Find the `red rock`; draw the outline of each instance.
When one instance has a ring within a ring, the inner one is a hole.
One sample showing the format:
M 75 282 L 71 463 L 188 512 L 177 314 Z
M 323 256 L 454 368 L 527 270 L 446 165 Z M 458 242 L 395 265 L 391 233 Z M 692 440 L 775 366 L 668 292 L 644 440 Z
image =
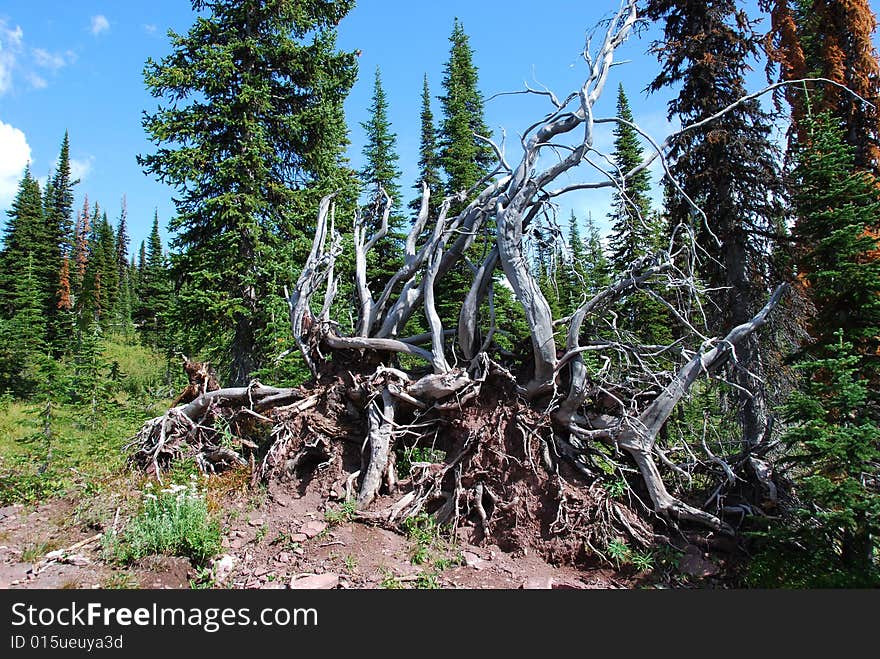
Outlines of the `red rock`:
M 327 528 L 327 524 L 322 521 L 312 520 L 303 524 L 299 532 L 308 538 L 312 538 L 320 534 Z

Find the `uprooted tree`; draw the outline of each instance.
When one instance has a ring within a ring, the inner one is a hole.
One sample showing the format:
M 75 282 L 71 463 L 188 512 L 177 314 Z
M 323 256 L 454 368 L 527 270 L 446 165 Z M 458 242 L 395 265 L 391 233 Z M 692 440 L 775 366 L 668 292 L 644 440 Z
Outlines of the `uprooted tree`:
M 640 544 L 651 541 L 651 519 L 730 532 L 719 494 L 750 477 L 757 488 L 773 489 L 760 453 L 753 446 L 734 456 L 716 455 L 704 440 L 697 446 L 660 447 L 659 434 L 675 408 L 700 378 L 721 377 L 744 340 L 764 325 L 786 289 L 778 287 L 758 314 L 721 337 L 706 336 L 697 266 L 709 256 L 695 247 L 693 224 L 674 227 L 667 249 L 635 261 L 617 280 L 579 305 L 569 317 L 555 318 L 530 266 L 529 254 L 539 227 L 554 229 L 555 200 L 573 190 L 614 188 L 626 199 L 627 181 L 658 160 L 669 175 L 664 157 L 677 135 L 697 127 L 689 125 L 660 144 L 620 117 L 600 118 L 593 113 L 614 64 L 615 52 L 637 24 L 635 2 L 628 1 L 608 23 L 597 50 L 588 42 L 583 52 L 589 73 L 583 86 L 562 100 L 547 90 L 525 89 L 550 101 L 549 113 L 523 131 L 520 162 L 508 165 L 504 145 L 488 141 L 499 163 L 477 188 L 445 199 L 432 217 L 431 190 L 424 186 L 420 209 L 403 246 L 403 264 L 379 290 L 373 290 L 367 255 L 386 236 L 391 200 L 387 198 L 381 218 L 355 217 L 352 229 L 357 318 L 352 332 L 342 332 L 345 323 L 331 316 L 343 247 L 332 195 L 321 200 L 312 249 L 288 298 L 292 334 L 314 378 L 299 388 L 277 388 L 254 381 L 247 387 L 212 390 L 146 423 L 132 444 L 134 462 L 157 476 L 175 459 L 193 458 L 206 473 L 250 463 L 255 482 L 276 478 L 319 483 L 329 497 L 356 500 L 359 517 L 391 525 L 426 511 L 455 528 L 471 528 L 474 541 L 492 540 L 504 549 L 536 545 L 558 556 L 575 557 L 584 547 L 600 552 L 611 537 L 624 534 Z M 636 291 L 665 306 L 678 325 L 675 343 L 644 346 L 615 324 L 614 305 Z M 595 131 L 626 122 L 653 146 L 651 156 L 630 171 L 617 171 L 594 143 Z M 529 331 L 527 344 L 501 349 L 494 296 L 498 286 L 509 286 L 521 306 Z M 444 327 L 436 309 L 435 284 L 453 270 L 471 273 L 472 283 L 461 304 L 457 327 Z M 641 477 L 631 482 L 632 508 L 605 493 L 596 460 L 619 461 Z M 669 491 L 663 474 L 691 475 L 702 469 L 705 483 L 699 503 Z M 404 331 L 420 315 L 428 332 L 408 337 Z M 397 465 L 400 449 L 430 448 L 417 454 L 404 465 Z M 712 224 L 694 204 L 691 221 Z M 449 209 L 467 204 L 451 217 Z

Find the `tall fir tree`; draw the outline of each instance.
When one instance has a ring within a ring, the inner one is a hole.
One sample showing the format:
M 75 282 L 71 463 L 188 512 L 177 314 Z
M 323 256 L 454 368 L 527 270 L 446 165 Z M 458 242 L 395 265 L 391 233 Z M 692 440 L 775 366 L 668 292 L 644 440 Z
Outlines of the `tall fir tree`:
M 661 238 L 665 232 L 659 222 L 660 216 L 652 211 L 650 198 L 651 182 L 648 170 L 643 170 L 626 180 L 624 190 L 616 189 L 612 198 L 610 248 L 610 261 L 615 274 L 622 274 L 639 259 L 657 250 L 660 246 Z M 622 301 L 620 327 L 632 333 L 639 341 L 649 344 L 668 344 L 671 340 L 670 321 L 661 303 L 642 292 L 635 291 Z M 617 117 L 623 121 L 614 128 L 615 146 L 612 156 L 614 164 L 620 173 L 626 174 L 643 163 L 644 156 L 637 132 L 633 127 L 634 118 L 622 84 L 618 88 Z
M 19 185 L 17 193 L 7 213 L 8 219 L 4 232 L 2 249 L 0 253 L 0 314 L 10 318 L 16 311 L 16 280 L 23 275 L 21 271 L 29 256 L 34 256 L 33 275 L 39 296 L 40 305 L 44 312 L 54 297 L 53 283 L 55 272 L 52 261 L 54 253 L 52 249 L 54 235 L 49 232 L 44 219 L 42 198 L 39 183 L 32 175 L 28 164 Z
M 117 224 L 115 242 L 116 252 L 115 256 L 118 284 L 118 291 L 114 314 L 117 329 L 123 336 L 128 336 L 132 327 L 132 300 L 133 290 L 129 260 L 128 247 L 130 242 L 127 226 L 127 199 L 123 195 L 120 216 Z
M 469 190 L 489 172 L 495 161 L 495 156 L 490 146 L 478 139 L 475 135 L 491 138 L 492 134 L 484 120 L 484 102 L 479 87 L 478 70 L 473 61 L 474 53 L 462 23 L 456 17 L 449 41 L 451 45 L 449 58 L 444 67 L 443 94 L 440 98 L 443 115 L 440 132 L 440 162 L 446 177 L 446 190 L 448 194 L 455 194 Z
M 163 248 L 159 231 L 158 213 L 155 212 L 151 231 L 145 246 L 142 250 L 142 261 L 138 284 L 138 297 L 134 313 L 135 323 L 145 344 L 155 347 L 167 348 L 166 342 L 168 326 L 167 319 L 172 313 L 172 290 L 167 261 Z
M 54 298 L 47 302 L 46 308 L 47 330 L 47 340 L 56 353 L 64 353 L 69 351 L 72 338 L 69 333 L 71 328 L 67 312 L 62 313 L 57 295 L 61 293 L 60 278 L 64 258 L 71 253 L 72 243 L 74 188 L 79 182 L 72 177 L 70 161 L 70 145 L 69 134 L 65 130 L 56 167 L 54 173 L 50 178 L 44 200 L 44 210 L 47 227 L 52 236 L 52 253 L 50 261 L 55 270 L 55 281 L 52 289 Z
M 358 174 L 367 196 L 366 203 L 359 212 L 368 220 L 366 224 L 368 236 L 379 230 L 382 216 L 386 209 L 385 193 L 392 199 L 388 223 L 388 234 L 378 242 L 368 257 L 371 272 L 375 274 L 374 290 L 380 290 L 397 269 L 401 263 L 400 248 L 404 236 L 402 232 L 405 221 L 399 210 L 403 207 L 399 181 L 401 174 L 398 166 L 399 158 L 396 148 L 396 135 L 392 130 L 388 114 L 388 101 L 382 84 L 380 68 L 376 67 L 372 100 L 367 121 L 360 123 L 366 134 L 366 142 L 363 149 L 365 164 Z
M 444 193 L 440 172 L 437 131 L 434 121 L 428 77 L 425 73 L 423 80 L 420 117 L 419 174 L 414 187 L 418 194 L 410 203 L 410 208 L 417 212 L 421 207 L 423 183 L 427 185 L 430 191 L 429 207 L 433 216 L 440 207 Z
M 144 117 L 144 127 L 158 151 L 138 158 L 145 171 L 177 188 L 176 215 L 169 228 L 176 233 L 174 267 L 180 289 L 178 313 L 189 320 L 194 347 L 210 350 L 230 383 L 244 384 L 268 359 L 275 346 L 268 345 L 266 330 L 273 316 L 284 318 L 281 289 L 289 280 L 294 257 L 305 250 L 320 195 L 345 187 L 353 200 L 350 171 L 342 160 L 347 138 L 342 105 L 356 77 L 356 55 L 336 50 L 336 26 L 355 4 L 352 0 L 329 3 L 321 0 L 193 0 L 192 7 L 199 17 L 186 35 L 171 33 L 172 53 L 158 62 L 147 60 L 144 76 L 151 94 L 168 102 Z
M 485 123 L 483 97 L 479 87 L 479 77 L 470 41 L 460 20 L 456 18 L 449 39 L 451 46 L 442 81 L 443 93 L 440 97 L 442 116 L 438 135 L 439 161 L 445 177 L 445 192 L 449 195 L 464 193 L 470 190 L 490 172 L 495 157 L 492 148 L 475 136 L 491 137 L 491 132 Z M 450 272 L 437 286 L 437 310 L 445 327 L 457 324 L 461 304 L 471 285 L 471 273 L 456 269 Z M 479 236 L 470 250 L 469 257 L 475 263 L 481 263 L 491 240 Z M 512 309 L 516 304 L 509 289 L 497 286 L 495 307 Z M 467 200 L 451 204 L 449 214 L 454 215 L 466 206 Z M 487 225 L 484 230 L 487 236 L 495 228 Z M 499 318 L 511 315 L 498 313 Z M 478 192 L 472 191 L 471 198 Z
M 752 317 L 765 301 L 768 288 L 768 255 L 780 214 L 781 184 L 777 150 L 770 141 L 771 121 L 756 100 L 748 100 L 698 130 L 688 131 L 674 143 L 671 153 L 673 174 L 687 194 L 704 212 L 697 215 L 682 197 L 675 195 L 667 209 L 670 226 L 691 225 L 702 253 L 701 276 L 714 291 L 710 331 L 721 335 Z M 751 22 L 733 0 L 648 0 L 646 7 L 647 17 L 663 22 L 663 38 L 652 46 L 663 67 L 649 87 L 653 92 L 675 84 L 680 91 L 668 106 L 669 118 L 678 117 L 684 125 L 705 119 L 745 96 L 745 78 L 759 43 Z M 744 443 L 751 444 L 763 437 L 766 425 L 766 396 L 761 387 L 764 369 L 757 338 L 753 336 L 737 348 L 737 363 L 730 377 L 739 388 L 733 394 Z

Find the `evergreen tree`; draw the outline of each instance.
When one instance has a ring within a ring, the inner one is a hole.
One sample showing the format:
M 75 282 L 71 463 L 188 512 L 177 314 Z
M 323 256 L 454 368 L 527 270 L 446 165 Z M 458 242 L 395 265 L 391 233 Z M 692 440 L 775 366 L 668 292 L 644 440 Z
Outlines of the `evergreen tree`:
M 809 331 L 815 341 L 810 350 L 821 352 L 822 347 L 839 343 L 835 333 L 840 329 L 844 342 L 854 344 L 863 358 L 862 366 L 872 368 L 880 375 L 877 357 L 880 352 L 880 260 L 873 256 L 878 251 L 878 240 L 870 231 L 880 214 L 880 195 L 876 179 L 865 172 L 854 172 L 854 151 L 844 143 L 844 134 L 832 114 L 823 113 L 818 116 L 808 114 L 805 125 L 806 145 L 796 151 L 791 186 L 797 222 L 792 233 L 800 251 L 796 267 L 817 312 L 809 323 Z
M 56 296 L 60 291 L 60 276 L 64 257 L 70 255 L 73 224 L 74 187 L 79 181 L 72 178 L 70 164 L 70 151 L 69 134 L 65 131 L 55 171 L 50 178 L 44 200 L 44 213 L 47 229 L 52 238 L 52 253 L 47 262 L 47 267 L 54 267 L 54 281 L 52 287 L 53 298 L 47 301 L 45 311 L 47 322 L 47 338 L 56 353 L 65 353 L 69 348 L 71 338 L 69 334 L 70 324 L 66 319 L 67 313 L 60 313 L 59 300 Z
M 612 200 L 612 211 L 609 215 L 612 227 L 610 239 L 611 252 L 610 261 L 615 274 L 622 274 L 639 259 L 655 251 L 659 246 L 662 229 L 658 224 L 658 215 L 651 210 L 650 192 L 651 186 L 649 171 L 643 170 L 628 179 L 624 190 L 615 190 Z M 665 344 L 671 341 L 670 322 L 661 303 L 638 291 L 628 296 L 621 305 L 621 320 L 617 326 L 633 333 L 639 341 L 649 344 Z M 614 129 L 615 145 L 612 162 L 623 175 L 643 163 L 644 157 L 637 133 L 632 126 L 634 119 L 622 83 L 618 89 L 617 116 L 626 123 L 618 123 Z
M 386 205 L 382 189 L 391 199 L 392 205 L 388 223 L 388 234 L 378 242 L 368 257 L 371 272 L 376 274 L 375 289 L 380 290 L 401 264 L 400 247 L 404 237 L 401 232 L 405 221 L 398 210 L 402 207 L 398 165 L 399 157 L 396 151 L 396 134 L 392 132 L 388 114 L 388 104 L 385 92 L 382 86 L 380 68 L 376 67 L 373 96 L 368 121 L 360 123 L 366 133 L 367 140 L 363 150 L 365 166 L 358 174 L 367 194 L 367 202 L 360 212 L 367 218 L 368 236 L 378 231 Z
M 55 272 L 52 262 L 52 236 L 47 230 L 44 220 L 42 198 L 39 184 L 27 166 L 18 187 L 18 191 L 7 214 L 9 218 L 4 231 L 2 252 L 0 250 L 0 315 L 10 317 L 16 313 L 17 282 L 22 275 L 22 268 L 29 257 L 33 257 L 32 272 L 40 306 L 45 311 L 54 297 L 53 281 Z
M 723 336 L 729 329 L 750 319 L 763 304 L 767 294 L 768 240 L 781 214 L 779 199 L 781 193 L 777 151 L 770 141 L 771 121 L 756 100 L 744 102 L 703 128 L 683 134 L 672 147 L 672 172 L 686 194 L 701 208 L 705 215 L 696 214 L 685 200 L 676 194 L 667 210 L 670 225 L 691 224 L 702 252 L 701 276 L 715 292 L 712 296 L 716 311 L 710 319 L 710 331 Z M 662 70 L 649 87 L 653 91 L 676 84 L 680 92 L 668 105 L 669 117 L 678 116 L 684 125 L 705 119 L 745 96 L 745 77 L 749 67 L 748 59 L 757 53 L 758 40 L 745 13 L 731 0 L 649 0 L 646 7 L 647 17 L 664 22 L 664 37 L 653 49 L 661 60 Z M 741 389 L 734 393 L 744 442 L 757 442 L 764 434 L 766 413 L 765 396 L 758 385 L 764 371 L 755 336 L 738 347 L 737 364 L 730 377 Z
M 836 342 L 826 343 L 823 357 L 806 358 L 795 366 L 807 378 L 804 388 L 793 393 L 785 405 L 783 419 L 791 424 L 783 438 L 791 452 L 788 461 L 797 467 L 796 477 L 800 506 L 795 509 L 793 522 L 783 535 L 792 536 L 801 552 L 808 552 L 798 561 L 786 560 L 786 586 L 880 586 L 880 571 L 876 555 L 880 533 L 880 489 L 877 485 L 880 460 L 880 427 L 877 416 L 877 387 L 864 377 L 860 356 L 855 353 L 853 345 L 842 340 L 843 332 L 836 332 Z M 812 567 L 804 574 L 794 574 L 790 566 L 804 563 Z
M 794 80 L 809 76 L 827 78 L 845 86 L 860 96 L 866 103 L 840 88 L 821 83 L 810 85 L 811 103 L 815 112 L 829 110 L 835 115 L 844 131 L 844 141 L 853 148 L 856 167 L 871 171 L 876 177 L 880 174 L 880 64 L 873 40 L 877 22 L 868 0 L 850 0 L 843 2 L 832 0 L 761 0 L 761 8 L 771 12 L 771 32 L 767 41 L 770 61 L 779 65 L 778 79 Z M 794 136 L 803 139 L 801 123 L 805 116 L 806 99 L 803 88 L 790 88 L 784 93 L 792 108 Z
M 450 38 L 451 46 L 449 59 L 445 65 L 442 84 L 444 93 L 440 98 L 443 114 L 440 136 L 440 162 L 446 175 L 446 190 L 449 195 L 469 190 L 489 172 L 495 161 L 495 157 L 491 148 L 474 134 L 489 138 L 493 136 L 484 121 L 484 104 L 478 81 L 478 70 L 473 61 L 473 51 L 461 22 L 456 17 Z
M 13 306 L 14 312 L 9 319 L 0 319 L 0 392 L 8 391 L 16 395 L 24 397 L 32 393 L 36 387 L 40 378 L 38 357 L 45 349 L 44 293 L 41 289 L 35 255 L 29 253 L 19 265 L 17 278 L 12 282 Z
M 273 313 L 282 308 L 281 285 L 288 282 L 293 257 L 305 249 L 319 196 L 349 184 L 350 174 L 341 160 L 347 140 L 342 104 L 356 76 L 356 55 L 337 51 L 335 26 L 353 8 L 353 0 L 329 3 L 318 0 L 213 0 L 192 0 L 193 10 L 202 13 L 186 35 L 171 34 L 173 52 L 159 62 L 147 60 L 145 81 L 152 94 L 169 102 L 144 118 L 144 127 L 159 150 L 138 158 L 145 171 L 178 188 L 177 213 L 169 228 L 176 233 L 174 268 L 180 287 L 178 316 L 187 318 L 193 339 L 217 355 L 230 383 L 245 384 L 268 358 L 266 330 Z
M 129 335 L 132 325 L 132 301 L 133 291 L 129 261 L 128 246 L 130 241 L 127 229 L 127 207 L 125 195 L 123 196 L 120 217 L 117 225 L 115 242 L 116 252 L 116 262 L 118 285 L 118 291 L 114 315 L 118 330 L 125 336 Z
M 446 194 L 467 192 L 489 173 L 495 157 L 491 148 L 475 136 L 491 137 L 491 133 L 485 123 L 482 93 L 479 89 L 478 70 L 473 61 L 474 54 L 461 22 L 456 18 L 449 40 L 451 44 L 449 58 L 445 65 L 442 85 L 444 94 L 438 98 L 441 102 L 442 118 L 439 134 L 439 161 L 446 178 Z M 455 326 L 461 305 L 472 281 L 471 272 L 457 269 L 450 272 L 437 285 L 437 310 L 445 327 Z M 468 255 L 471 261 L 478 264 L 482 262 L 490 241 L 485 236 L 477 238 Z M 496 305 L 513 307 L 516 303 L 508 287 L 496 287 Z M 466 202 L 456 202 L 450 208 L 450 216 L 465 208 Z M 484 231 L 487 236 L 494 230 L 494 226 L 485 226 Z
M 141 272 L 139 276 L 139 292 L 137 306 L 134 313 L 135 322 L 145 343 L 152 346 L 163 347 L 166 339 L 166 317 L 171 313 L 172 289 L 165 257 L 159 232 L 158 215 L 156 211 L 147 244 Z
M 414 188 L 418 194 L 410 204 L 410 208 L 417 213 L 420 208 L 422 196 L 422 183 L 427 184 L 430 190 L 429 208 L 434 216 L 441 205 L 444 191 L 442 185 L 439 169 L 439 159 L 436 129 L 434 123 L 434 117 L 431 105 L 431 99 L 427 73 L 423 80 L 420 120 L 419 174 Z

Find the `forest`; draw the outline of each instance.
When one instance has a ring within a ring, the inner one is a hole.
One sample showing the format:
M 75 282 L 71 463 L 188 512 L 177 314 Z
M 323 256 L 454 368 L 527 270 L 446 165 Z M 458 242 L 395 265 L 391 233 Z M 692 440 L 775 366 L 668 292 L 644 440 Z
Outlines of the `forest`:
M 640 587 L 713 588 L 846 588 L 880 586 L 880 60 L 873 44 L 877 22 L 868 0 L 760 0 L 754 16 L 733 0 L 627 0 L 598 20 L 580 54 L 580 87 L 560 91 L 528 86 L 503 100 L 534 99 L 542 105 L 529 124 L 493 131 L 486 123 L 478 53 L 462 21 L 453 22 L 442 81 L 422 81 L 417 181 L 404 181 L 382 70 L 358 70 L 359 52 L 340 49 L 337 39 L 356 0 L 191 0 L 194 21 L 186 33 L 169 32 L 170 54 L 144 63 L 143 83 L 157 103 L 144 109 L 142 125 L 153 149 L 133 156 L 145 174 L 168 186 L 175 208 L 164 245 L 157 213 L 147 241 L 132 246 L 126 202 L 112 209 L 87 196 L 77 208 L 67 132 L 51 175 L 43 183 L 26 167 L 5 221 L 0 252 L 0 538 L 18 550 L 0 558 L 0 586 L 85 584 L 73 571 L 40 583 L 54 568 L 101 565 L 102 587 L 151 587 L 159 555 L 186 559 L 179 587 L 296 587 L 456 588 L 494 561 L 538 561 L 559 579 Z M 634 117 L 630 90 L 616 79 L 619 49 L 652 27 L 650 94 L 667 92 L 668 135 L 651 135 Z M 351 167 L 344 101 L 359 76 L 373 80 L 361 169 Z M 607 224 L 564 204 L 571 194 L 610 190 Z M 400 565 L 381 566 L 366 539 L 381 531 L 404 552 Z M 32 533 L 22 521 L 48 507 L 65 520 Z M 602 96 L 616 99 L 612 116 L 596 109 Z M 754 67 L 763 67 L 764 87 L 750 85 Z M 477 587 L 516 587 L 488 580 Z M 657 191 L 650 171 L 663 172 Z

